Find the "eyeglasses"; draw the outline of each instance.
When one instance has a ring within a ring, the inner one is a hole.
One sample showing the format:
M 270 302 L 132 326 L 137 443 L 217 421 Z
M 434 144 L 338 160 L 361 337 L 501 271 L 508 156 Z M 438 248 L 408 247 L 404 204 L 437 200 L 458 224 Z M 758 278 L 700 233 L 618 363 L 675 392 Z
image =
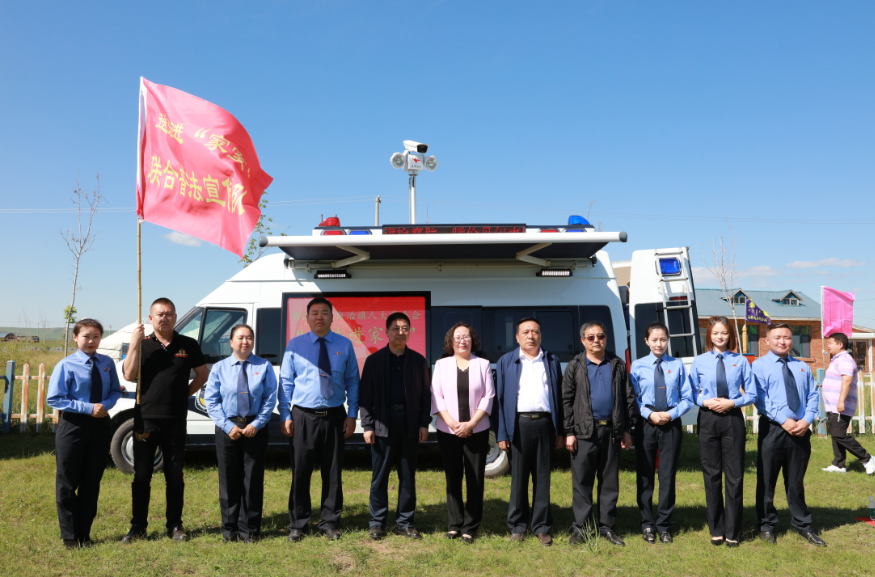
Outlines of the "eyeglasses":
M 395 326 L 390 329 L 390 333 L 391 332 L 410 333 L 410 327 L 406 326 Z
M 586 341 L 592 342 L 596 340 L 601 341 L 606 339 L 606 335 L 602 333 L 601 334 L 593 335 L 587 335 L 585 338 Z
M 467 336 L 455 337 L 453 338 L 453 342 L 460 343 L 460 342 L 471 341 L 472 339 L 470 335 L 465 335 Z

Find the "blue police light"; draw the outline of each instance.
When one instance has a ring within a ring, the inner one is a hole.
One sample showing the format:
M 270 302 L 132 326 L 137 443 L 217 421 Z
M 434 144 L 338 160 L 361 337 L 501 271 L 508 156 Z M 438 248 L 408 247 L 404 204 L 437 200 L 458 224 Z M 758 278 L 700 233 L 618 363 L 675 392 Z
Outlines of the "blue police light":
M 350 230 L 348 234 L 351 235 L 370 235 L 371 233 L 370 231 L 366 230 Z
M 568 226 L 575 225 L 583 225 L 588 226 L 591 224 L 584 217 L 577 215 L 571 215 L 568 219 Z
M 677 276 L 681 274 L 681 266 L 679 260 L 676 258 L 661 258 L 659 261 L 660 271 L 663 276 Z

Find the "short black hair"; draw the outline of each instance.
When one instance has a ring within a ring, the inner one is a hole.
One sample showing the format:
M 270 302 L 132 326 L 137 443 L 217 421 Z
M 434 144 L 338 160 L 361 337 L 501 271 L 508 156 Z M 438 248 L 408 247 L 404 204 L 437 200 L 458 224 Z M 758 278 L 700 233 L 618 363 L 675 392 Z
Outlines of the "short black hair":
M 411 323 L 409 317 L 405 313 L 401 312 L 393 312 L 386 320 L 386 329 L 388 330 L 391 326 L 396 320 L 404 320 L 407 324 L 408 327 L 411 327 Z
M 522 324 L 528 322 L 533 322 L 537 324 L 540 331 L 541 327 L 540 322 L 536 319 L 532 317 L 525 317 L 521 319 L 516 323 L 515 334 L 519 334 L 519 329 Z
M 668 338 L 669 333 L 668 329 L 666 325 L 660 322 L 655 322 L 650 324 L 646 328 L 646 332 L 645 339 L 649 338 L 652 331 L 657 330 L 662 330 Z
M 597 327 L 601 328 L 601 330 L 607 334 L 607 331 L 605 326 L 602 322 L 598 321 L 588 321 L 581 326 L 580 333 L 580 337 L 584 339 L 586 331 L 593 327 Z
M 839 332 L 829 334 L 827 338 L 832 340 L 836 343 L 842 345 L 843 350 L 847 351 L 849 346 L 849 340 L 846 334 Z
M 176 312 L 176 307 L 174 303 L 170 299 L 165 297 L 162 297 L 155 300 L 150 306 L 150 311 L 155 305 L 160 304 L 167 305 L 173 308 L 175 314 Z
M 311 307 L 317 304 L 324 304 L 328 306 L 330 311 L 333 313 L 333 305 L 326 298 L 322 297 L 315 297 L 308 303 L 307 308 L 307 314 L 309 314 Z
M 245 324 L 237 324 L 232 327 L 230 333 L 230 339 L 233 339 L 235 334 L 237 330 L 241 329 L 245 329 L 249 330 L 254 339 L 254 331 L 249 325 Z
M 788 323 L 784 322 L 778 322 L 767 325 L 766 333 L 767 334 L 776 329 L 787 329 L 792 331 L 791 327 Z
M 72 331 L 74 336 L 78 336 L 82 328 L 89 327 L 94 328 L 98 330 L 102 337 L 104 330 L 102 324 L 98 321 L 94 319 L 87 318 L 78 321 L 75 324 Z

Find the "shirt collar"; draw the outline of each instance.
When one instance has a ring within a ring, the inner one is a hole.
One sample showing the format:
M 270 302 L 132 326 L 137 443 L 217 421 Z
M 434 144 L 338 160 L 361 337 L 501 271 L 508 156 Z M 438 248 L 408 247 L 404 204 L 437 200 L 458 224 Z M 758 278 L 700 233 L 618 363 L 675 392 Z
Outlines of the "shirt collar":
M 668 357 L 667 353 L 662 353 L 664 354 L 660 357 L 656 357 L 652 352 L 648 355 L 648 359 L 650 360 L 651 364 L 655 364 L 657 359 L 661 359 L 664 362 L 668 361 Z
M 784 358 L 786 358 L 788 362 L 794 360 L 792 356 L 788 355 L 787 357 L 781 357 L 777 355 L 770 350 L 765 357 L 769 357 L 772 362 L 782 362 Z
M 327 343 L 333 343 L 333 331 L 329 331 L 324 337 Z M 310 338 L 311 343 L 316 343 L 319 338 L 316 334 L 311 331 L 308 333 Z
M 96 362 L 98 359 L 95 355 L 90 356 L 77 348 L 73 356 L 78 360 L 84 363 L 92 359 Z
M 603 358 L 601 362 L 597 363 L 593 361 L 587 356 L 585 356 L 586 362 L 587 365 L 591 364 L 593 365 L 600 366 L 608 362 L 610 362 L 606 354 L 605 358 Z
M 529 360 L 532 362 L 537 362 L 543 360 L 543 349 L 539 348 L 538 355 L 534 359 L 530 359 L 524 352 L 520 346 L 519 353 L 520 359 L 524 361 Z
M 237 365 L 241 364 L 245 362 L 250 362 L 248 363 L 252 364 L 254 355 L 250 354 L 250 356 L 244 361 L 239 360 L 236 356 L 234 356 L 232 352 L 232 355 L 229 357 L 235 361 L 231 364 L 233 365 Z

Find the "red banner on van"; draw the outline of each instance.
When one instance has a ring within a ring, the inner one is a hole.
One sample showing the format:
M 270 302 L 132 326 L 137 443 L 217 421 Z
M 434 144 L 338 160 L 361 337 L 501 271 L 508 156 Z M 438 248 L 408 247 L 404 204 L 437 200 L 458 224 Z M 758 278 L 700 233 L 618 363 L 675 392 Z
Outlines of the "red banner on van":
M 411 332 L 407 347 L 426 356 L 426 343 L 425 298 L 420 296 L 363 296 L 359 297 L 333 297 L 329 299 L 333 306 L 333 316 L 332 331 L 350 339 L 354 347 L 360 372 L 366 358 L 381 348 L 387 346 L 386 319 L 394 312 L 403 312 L 411 319 Z M 313 297 L 286 297 L 286 343 L 295 336 L 307 333 L 310 329 L 306 321 L 306 307 Z

